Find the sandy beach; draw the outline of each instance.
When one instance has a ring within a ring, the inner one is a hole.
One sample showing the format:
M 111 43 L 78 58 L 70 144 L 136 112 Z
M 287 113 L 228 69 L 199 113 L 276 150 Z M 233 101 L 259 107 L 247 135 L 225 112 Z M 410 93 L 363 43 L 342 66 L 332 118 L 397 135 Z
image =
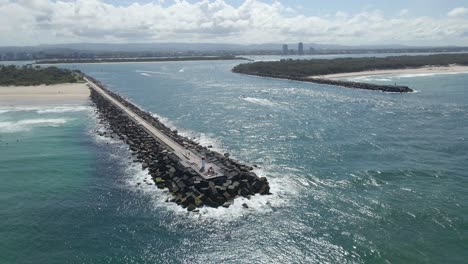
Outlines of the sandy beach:
M 323 75 L 309 76 L 312 78 L 341 79 L 340 78 L 358 77 L 377 75 L 389 75 L 412 74 L 436 74 L 441 73 L 439 74 L 456 73 L 468 73 L 468 66 L 454 65 L 446 66 L 442 67 L 438 66 L 427 66 L 419 68 L 396 69 L 394 70 L 379 70 L 367 71 L 355 72 L 332 74 L 327 75 Z
M 86 83 L 78 83 L 74 84 L 41 85 L 37 86 L 0 86 L 0 105 L 10 105 L 30 103 L 72 103 L 84 101 L 88 99 L 90 92 Z

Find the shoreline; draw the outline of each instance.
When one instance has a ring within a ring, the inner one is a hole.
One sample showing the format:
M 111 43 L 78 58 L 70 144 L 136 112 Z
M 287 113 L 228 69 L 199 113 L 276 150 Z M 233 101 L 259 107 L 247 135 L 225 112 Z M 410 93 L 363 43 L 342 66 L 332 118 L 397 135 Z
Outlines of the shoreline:
M 219 56 L 198 56 L 196 57 L 185 57 L 163 58 L 137 58 L 133 59 L 129 58 L 104 59 L 86 59 L 78 60 L 80 59 L 48 60 L 37 61 L 33 63 L 38 65 L 43 64 L 50 64 L 48 65 L 57 64 L 74 64 L 72 63 L 81 64 L 96 64 L 119 63 L 143 63 L 166 62 L 171 62 L 194 61 L 212 61 L 235 60 L 250 60 L 243 57 L 233 56 L 225 56 L 227 57 Z
M 415 74 L 447 74 L 468 73 L 468 66 L 456 65 L 452 65 L 448 66 L 427 66 L 416 68 L 397 69 L 379 70 L 375 70 L 355 72 L 340 73 L 332 74 L 320 75 L 308 76 L 307 78 L 335 79 L 346 78 L 359 77 L 385 75 L 392 75 Z
M 76 103 L 88 100 L 90 93 L 89 89 L 86 83 L 68 83 L 64 84 L 48 85 L 26 86 L 0 86 L 0 105 L 14 105 L 37 104 L 47 104 L 70 103 Z
M 389 85 L 381 84 L 377 84 L 361 82 L 348 81 L 336 79 L 328 78 L 304 77 L 300 77 L 279 75 L 275 75 L 256 73 L 249 73 L 239 72 L 234 69 L 232 71 L 236 73 L 259 77 L 276 79 L 292 81 L 296 81 L 336 86 L 347 88 L 358 89 L 387 92 L 394 93 L 409 93 L 414 92 L 414 90 L 406 86 Z

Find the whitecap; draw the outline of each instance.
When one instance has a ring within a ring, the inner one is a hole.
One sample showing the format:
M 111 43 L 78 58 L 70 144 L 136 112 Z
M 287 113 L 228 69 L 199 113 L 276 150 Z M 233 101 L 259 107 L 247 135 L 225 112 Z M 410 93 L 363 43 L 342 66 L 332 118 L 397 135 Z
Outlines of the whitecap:
M 40 114 L 53 113 L 58 113 L 73 112 L 90 111 L 91 109 L 91 107 L 87 106 L 59 106 L 55 107 L 42 109 L 37 110 L 36 112 Z
M 380 77 L 374 76 L 363 76 L 359 77 L 349 78 L 348 80 L 352 81 L 361 82 L 370 82 L 375 81 L 388 82 L 392 81 L 391 79 L 387 78 Z
M 416 218 L 416 215 L 410 212 L 406 212 L 406 214 L 410 215 L 411 217 Z
M 20 106 L 12 106 L 8 107 L 4 107 L 0 108 L 0 114 L 5 113 L 13 112 L 26 111 L 37 111 L 38 109 L 38 107 L 34 107 Z
M 276 106 L 276 104 L 267 99 L 251 97 L 243 97 L 242 99 L 249 102 L 265 106 Z
M 170 75 L 168 74 L 163 72 L 155 71 L 138 70 L 137 70 L 134 71 L 141 74 L 144 73 L 149 75 L 146 76 L 151 76 L 151 74 Z
M 308 180 L 304 178 L 298 178 L 298 180 L 302 185 L 306 186 L 310 186 L 310 184 Z M 314 185 L 316 184 L 314 183 L 313 183 Z
M 28 131 L 34 128 L 35 127 L 56 127 L 64 124 L 68 122 L 70 119 L 62 118 L 56 118 L 54 119 L 27 119 L 16 121 L 12 121 L 0 122 L 0 132 L 5 133 L 10 133 L 24 131 Z
M 177 128 L 176 127 L 174 123 L 167 118 L 159 115 L 159 114 L 154 113 L 150 112 L 152 116 L 156 118 L 164 125 L 169 128 L 173 130 Z M 142 109 L 141 107 L 140 109 Z
M 0 108 L 0 114 L 4 113 L 15 112 L 19 112 L 23 111 L 30 112 L 35 112 L 39 114 L 58 113 L 73 112 L 88 111 L 92 109 L 91 107 L 82 105 L 65 105 L 57 106 L 46 105 L 42 106 L 18 106 L 4 107 Z
M 395 77 L 400 78 L 405 78 L 422 77 L 426 77 L 440 75 L 448 75 L 463 74 L 467 74 L 468 72 L 433 72 L 431 73 L 423 73 L 405 74 L 400 74 L 394 75 Z

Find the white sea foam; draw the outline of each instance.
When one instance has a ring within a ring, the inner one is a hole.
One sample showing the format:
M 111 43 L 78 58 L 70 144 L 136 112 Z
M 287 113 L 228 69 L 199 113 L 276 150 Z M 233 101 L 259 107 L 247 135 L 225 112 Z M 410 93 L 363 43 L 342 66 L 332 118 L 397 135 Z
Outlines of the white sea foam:
M 174 123 L 167 118 L 159 115 L 160 114 L 152 113 L 151 111 L 152 116 L 157 118 L 160 122 L 169 128 L 173 130 L 177 128 L 176 127 Z
M 90 111 L 91 109 L 91 107 L 87 106 L 56 106 L 58 107 L 54 107 L 42 109 L 38 109 L 36 112 L 40 114 L 53 113 L 58 113 L 73 112 Z
M 297 88 L 284 88 L 281 92 L 303 97 L 320 98 L 333 102 L 349 103 L 366 104 L 370 104 L 385 108 L 392 107 L 396 104 L 394 102 L 388 99 L 384 100 L 380 99 L 367 98 L 348 96 L 341 94 L 333 93 L 311 89 Z
M 243 197 L 239 197 L 235 199 L 233 204 L 228 208 L 222 207 L 218 208 L 204 207 L 200 208 L 198 213 L 188 213 L 187 210 L 172 202 L 166 202 L 166 200 L 172 198 L 171 194 L 165 189 L 163 190 L 156 188 L 150 175 L 147 170 L 142 170 L 140 163 L 132 162 L 130 155 L 127 157 L 120 155 L 115 155 L 115 159 L 121 159 L 120 161 L 124 166 L 124 172 L 126 176 L 125 182 L 129 189 L 151 197 L 152 205 L 155 210 L 168 210 L 179 215 L 185 216 L 193 220 L 204 221 L 213 221 L 213 220 L 226 222 L 235 220 L 250 214 L 262 214 L 271 212 L 277 208 L 282 207 L 288 204 L 288 200 L 296 195 L 290 195 L 297 190 L 296 183 L 292 181 L 290 175 L 281 175 L 272 176 L 272 174 L 263 169 L 257 169 L 253 171 L 260 176 L 268 176 L 272 194 L 267 196 L 261 195 L 257 195 L 253 196 L 249 199 Z M 243 208 L 244 202 L 250 208 Z M 205 142 L 211 142 L 208 138 Z M 112 143 L 118 143 L 114 140 Z
M 467 74 L 468 72 L 434 72 L 432 73 L 423 73 L 405 74 L 399 74 L 393 75 L 394 77 L 401 78 L 405 78 L 422 77 L 426 77 L 438 75 L 448 75 L 463 74 Z
M 140 75 L 145 76 L 152 76 L 150 74 L 146 73 L 140 73 Z
M 98 130 L 103 132 L 107 131 L 105 126 L 96 122 L 96 126 L 90 131 L 94 136 L 97 142 L 103 144 L 113 144 L 120 147 L 116 149 L 116 153 L 111 153 L 111 157 L 121 164 L 124 169 L 125 179 L 125 185 L 131 190 L 142 194 L 151 197 L 152 205 L 155 210 L 167 210 L 192 220 L 201 221 L 221 221 L 226 222 L 235 220 L 250 214 L 263 214 L 271 212 L 277 208 L 285 206 L 289 204 L 289 200 L 297 196 L 297 192 L 304 187 L 304 183 L 293 180 L 295 177 L 287 173 L 273 173 L 278 170 L 274 168 L 257 168 L 253 171 L 260 177 L 266 176 L 270 184 L 272 195 L 257 195 L 253 196 L 249 199 L 242 197 L 234 198 L 234 203 L 228 208 L 222 207 L 218 208 L 204 207 L 200 208 L 198 213 L 190 213 L 185 209 L 178 205 L 172 202 L 165 202 L 173 196 L 165 189 L 158 189 L 155 185 L 148 170 L 143 170 L 140 163 L 134 162 L 126 145 L 121 140 L 97 135 L 94 131 Z M 181 135 L 192 138 L 195 136 L 195 141 L 204 146 L 213 146 L 213 150 L 223 153 L 228 151 L 223 149 L 221 140 L 217 139 L 212 135 L 190 131 L 184 131 L 178 130 Z M 175 125 L 168 119 L 156 114 L 152 115 L 156 117 L 165 125 L 172 129 L 176 129 Z M 244 202 L 250 208 L 243 208 Z M 236 159 L 235 155 L 231 156 Z
M 265 106 L 276 106 L 277 104 L 267 99 L 251 97 L 246 97 L 241 99 L 253 103 Z
M 422 77 L 426 77 L 440 75 L 447 75 L 464 74 L 468 74 L 468 72 L 462 72 L 464 71 L 460 72 L 439 72 L 417 73 L 407 73 L 395 74 L 373 75 L 361 76 L 355 77 L 345 78 L 346 80 L 355 81 L 359 82 L 359 81 L 363 82 L 380 81 L 387 82 L 394 81 L 394 78 L 407 78 Z
M 55 118 L 53 119 L 27 119 L 16 121 L 12 121 L 0 122 L 0 132 L 5 133 L 10 133 L 24 131 L 28 131 L 36 127 L 56 127 L 67 123 L 71 119 L 63 118 Z
M 212 134 L 198 133 L 191 131 L 186 131 L 184 130 L 180 132 L 180 134 L 185 137 L 190 138 L 194 141 L 202 146 L 206 147 L 211 146 L 211 150 L 221 153 L 225 153 L 226 151 L 223 146 L 221 139 L 216 137 Z
M 236 220 L 250 214 L 264 214 L 272 212 L 275 208 L 279 208 L 287 205 L 288 201 L 291 197 L 291 192 L 297 189 L 287 177 L 282 178 L 270 177 L 268 178 L 273 195 L 256 195 L 248 199 L 244 197 L 239 197 L 235 199 L 232 205 L 228 208 L 221 207 L 217 208 L 205 207 L 199 208 L 199 212 L 195 213 L 188 213 L 187 210 L 172 202 L 165 202 L 172 197 L 168 191 L 156 188 L 147 170 L 142 170 L 140 163 L 128 163 L 125 169 L 127 177 L 126 182 L 129 188 L 135 191 L 139 191 L 146 195 L 150 196 L 155 210 L 167 210 L 186 217 L 192 220 L 201 221 L 218 221 L 227 222 Z M 260 176 L 265 176 L 265 171 L 258 169 L 253 172 Z M 244 202 L 249 208 L 243 207 Z
M 183 68 L 182 68 L 178 71 L 181 73 L 182 73 L 186 70 Z
M 177 129 L 179 134 L 196 142 L 203 146 L 212 146 L 212 150 L 220 152 L 222 151 L 222 145 L 219 139 L 217 139 L 212 135 L 206 135 L 206 134 L 193 131 L 190 130 L 180 129 L 169 119 L 160 115 L 155 113 L 151 113 L 153 117 L 156 117 L 163 124 L 170 129 L 175 130 Z
M 369 82 L 376 81 L 389 82 L 393 80 L 389 78 L 385 78 L 381 76 L 362 76 L 358 77 L 355 77 L 347 79 L 351 81 L 362 82 Z
M 141 74 L 143 73 L 148 75 L 146 76 L 151 76 L 151 74 L 169 75 L 171 75 L 163 72 L 156 71 L 152 71 L 140 70 L 136 70 L 134 71 Z
M 69 105 L 53 106 L 49 106 L 46 105 L 42 106 L 17 106 L 1 107 L 0 110 L 0 114 L 4 113 L 15 112 L 26 111 L 31 112 L 35 112 L 39 114 L 59 113 L 72 112 L 89 111 L 92 109 L 90 106 L 78 105 Z
M 370 176 L 368 179 L 367 185 L 368 184 L 372 186 L 379 187 L 381 186 L 374 177 Z
M 6 107 L 1 107 L 0 110 L 0 114 L 5 113 L 13 112 L 26 111 L 37 111 L 38 109 L 38 107 L 34 107 L 20 106 L 10 106 Z
M 416 215 L 415 214 L 410 212 L 406 212 L 407 214 L 414 218 L 416 218 Z

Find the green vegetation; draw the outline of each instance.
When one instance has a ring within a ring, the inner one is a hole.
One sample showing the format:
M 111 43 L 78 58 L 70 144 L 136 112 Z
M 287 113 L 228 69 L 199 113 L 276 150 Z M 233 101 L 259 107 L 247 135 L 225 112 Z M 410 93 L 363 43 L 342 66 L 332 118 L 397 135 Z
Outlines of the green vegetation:
M 318 75 L 376 70 L 394 69 L 415 68 L 428 65 L 439 66 L 447 66 L 451 64 L 468 65 L 468 54 L 464 53 L 459 54 L 443 54 L 416 56 L 396 56 L 381 58 L 372 57 L 358 58 L 315 59 L 309 60 L 285 60 L 269 62 L 258 62 L 238 65 L 232 70 L 235 72 L 256 75 L 284 78 L 282 77 L 304 77 Z
M 49 60 L 45 60 L 37 61 L 36 64 L 48 64 L 69 63 L 98 63 L 121 62 L 153 62 L 176 61 L 189 61 L 212 60 L 244 60 L 244 58 L 233 56 L 193 56 L 191 57 L 175 57 L 153 58 L 116 58 L 94 59 L 69 59 Z
M 25 66 L 19 67 L 12 65 L 8 66 L 4 66 L 0 65 L 0 86 L 7 86 L 11 85 L 24 86 L 28 86 L 44 84 L 48 85 L 64 83 L 75 83 L 81 81 L 81 77 L 77 73 L 70 70 L 53 67 L 42 68 L 38 66 L 34 67 L 30 66 Z

